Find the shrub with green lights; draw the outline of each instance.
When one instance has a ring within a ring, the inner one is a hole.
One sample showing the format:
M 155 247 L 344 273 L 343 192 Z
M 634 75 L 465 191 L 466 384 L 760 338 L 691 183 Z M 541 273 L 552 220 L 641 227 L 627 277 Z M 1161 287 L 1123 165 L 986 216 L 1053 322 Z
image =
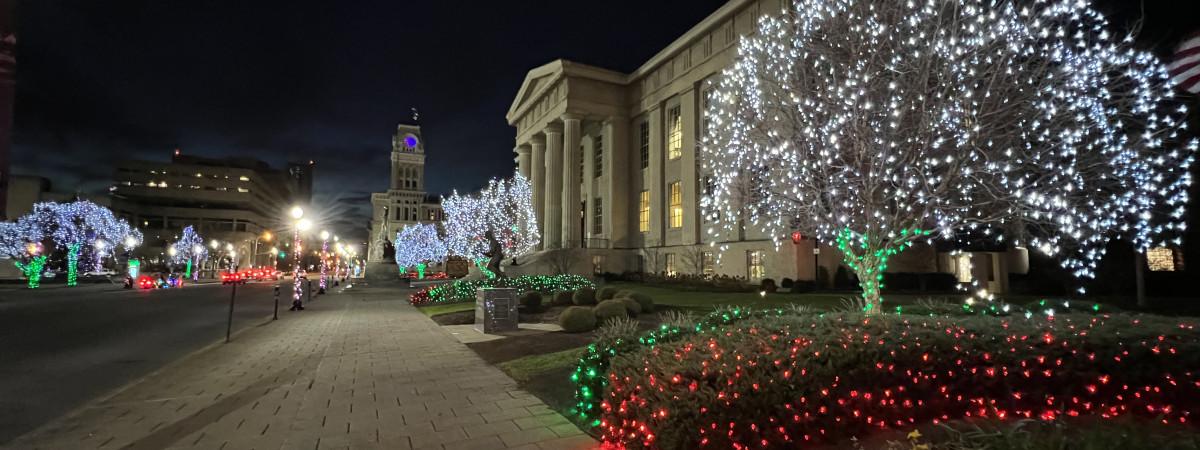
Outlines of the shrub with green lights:
M 586 393 L 599 396 L 600 427 L 606 442 L 625 448 L 657 447 L 660 441 L 674 448 L 789 448 L 811 441 L 829 441 L 883 429 L 902 429 L 950 420 L 1031 418 L 1045 420 L 1081 416 L 1104 418 L 1135 416 L 1181 424 L 1200 411 L 1200 332 L 1193 324 L 1166 317 L 1076 313 L 1040 314 L 897 315 L 871 316 L 855 313 L 822 315 L 739 311 L 708 318 L 697 330 L 660 330 L 635 342 L 608 343 L 607 370 L 590 369 Z M 596 387 L 595 378 L 607 378 L 608 386 Z
M 527 276 L 499 279 L 494 278 L 474 280 L 462 280 L 425 288 L 411 295 L 410 302 L 415 306 L 466 299 L 473 299 L 477 289 L 494 287 L 501 283 L 506 287 L 517 289 L 518 293 L 529 292 L 533 291 L 547 293 L 562 290 L 574 290 L 584 288 L 594 289 L 594 284 L 586 278 L 576 275 L 559 275 L 555 276 Z

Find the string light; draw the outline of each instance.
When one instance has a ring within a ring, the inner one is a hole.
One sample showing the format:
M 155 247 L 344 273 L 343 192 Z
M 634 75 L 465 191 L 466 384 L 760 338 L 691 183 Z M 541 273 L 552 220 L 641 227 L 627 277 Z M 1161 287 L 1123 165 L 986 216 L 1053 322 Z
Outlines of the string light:
M 532 205 L 532 188 L 530 182 L 517 172 L 510 180 L 491 180 L 478 196 L 463 196 L 455 193 L 443 200 L 442 205 L 446 215 L 445 227 L 447 248 L 452 254 L 478 261 L 488 249 L 489 243 L 484 237 L 487 231 L 491 231 L 500 243 L 506 257 L 517 257 L 529 253 L 541 241 Z
M 1107 19 L 1079 0 L 1038 0 L 1024 4 L 978 0 L 932 0 L 882 3 L 857 0 L 834 0 L 821 2 L 796 2 L 779 16 L 762 18 L 757 33 L 741 39 L 736 62 L 722 74 L 711 95 L 710 120 L 702 145 L 702 167 L 716 185 L 701 202 L 719 236 L 736 236 L 745 224 L 779 240 L 796 229 L 825 242 L 836 242 L 861 282 L 870 312 L 881 313 L 878 279 L 888 257 L 914 243 L 960 237 L 1039 249 L 1062 258 L 1060 263 L 1076 277 L 1091 278 L 1110 238 L 1130 238 L 1140 250 L 1178 242 L 1197 141 L 1186 137 L 1186 108 L 1174 99 L 1165 66 L 1154 55 L 1131 48 L 1131 38 L 1113 38 Z
M 482 288 L 493 287 L 496 283 L 495 277 L 476 280 L 461 280 L 450 283 L 427 287 L 411 295 L 410 302 L 415 306 L 420 306 L 432 303 L 439 303 L 461 299 L 474 298 L 477 289 Z M 581 276 L 568 274 L 552 276 L 524 276 L 504 279 L 505 288 L 512 288 L 517 290 L 518 294 L 532 291 L 543 292 L 572 291 L 580 289 L 595 289 L 595 285 L 589 280 Z

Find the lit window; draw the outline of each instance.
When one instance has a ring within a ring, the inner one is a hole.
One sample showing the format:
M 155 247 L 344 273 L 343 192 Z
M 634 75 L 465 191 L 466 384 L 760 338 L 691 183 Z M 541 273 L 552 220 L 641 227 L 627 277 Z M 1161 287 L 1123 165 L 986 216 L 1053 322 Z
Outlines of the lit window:
M 249 190 L 244 188 L 238 187 L 238 192 L 241 193 L 247 193 L 251 191 Z
M 640 192 L 639 213 L 639 232 L 649 232 L 650 207 L 650 195 L 648 190 L 644 190 Z
M 666 256 L 666 274 L 669 276 L 674 276 L 678 274 L 677 270 L 676 259 L 676 253 L 667 253 Z
M 595 136 L 594 168 L 594 177 L 600 177 L 603 173 L 603 134 Z
M 669 203 L 670 201 L 669 224 L 669 228 L 678 228 L 682 227 L 682 211 L 681 188 L 681 182 L 674 182 L 669 185 Z
M 1149 271 L 1163 271 L 1172 272 L 1182 270 L 1181 261 L 1177 260 L 1177 254 L 1174 249 L 1167 247 L 1159 247 L 1150 249 L 1146 253 L 1146 258 Z
M 668 129 L 667 142 L 669 159 L 673 159 L 681 157 L 682 153 L 682 124 L 681 107 L 677 105 L 668 110 L 667 115 L 667 125 Z
M 598 235 L 603 233 L 603 215 L 602 198 L 594 198 L 594 203 L 593 233 Z
M 715 263 L 714 252 L 702 252 L 701 257 L 702 273 L 706 276 L 710 276 L 714 274 Z
M 242 176 L 238 178 L 240 179 L 238 180 L 243 181 L 250 181 L 250 179 L 249 178 L 245 176 Z
M 641 168 L 644 169 L 648 168 L 650 158 L 649 154 L 650 140 L 650 128 L 648 122 L 642 122 L 640 126 L 640 152 Z
M 765 277 L 764 263 L 765 255 L 765 251 L 761 250 L 747 251 L 747 276 L 750 280 L 759 281 Z
M 198 178 L 202 178 L 204 176 L 200 173 L 196 173 L 198 174 L 194 175 Z

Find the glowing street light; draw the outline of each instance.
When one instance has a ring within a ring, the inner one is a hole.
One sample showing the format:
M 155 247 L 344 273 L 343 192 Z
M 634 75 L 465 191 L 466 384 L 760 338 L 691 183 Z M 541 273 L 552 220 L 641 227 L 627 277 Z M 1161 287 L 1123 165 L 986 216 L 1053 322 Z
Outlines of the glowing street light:
M 295 206 L 291 211 L 292 217 L 296 220 L 294 234 L 294 252 L 293 287 L 293 304 L 290 310 L 303 310 L 303 306 L 300 298 L 300 293 L 301 285 L 299 277 L 299 271 L 301 247 L 300 232 L 307 229 L 311 226 L 311 222 L 307 219 L 303 219 L 304 212 L 301 207 Z

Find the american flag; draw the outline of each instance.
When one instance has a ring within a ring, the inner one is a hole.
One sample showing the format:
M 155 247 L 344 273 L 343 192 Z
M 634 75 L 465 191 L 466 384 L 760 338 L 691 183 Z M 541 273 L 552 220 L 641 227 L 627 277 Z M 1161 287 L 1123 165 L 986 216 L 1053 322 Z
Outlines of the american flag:
M 1173 60 L 1168 67 L 1168 72 L 1171 78 L 1181 89 L 1194 94 L 1200 94 L 1200 29 L 1185 37 L 1183 41 L 1175 50 Z

